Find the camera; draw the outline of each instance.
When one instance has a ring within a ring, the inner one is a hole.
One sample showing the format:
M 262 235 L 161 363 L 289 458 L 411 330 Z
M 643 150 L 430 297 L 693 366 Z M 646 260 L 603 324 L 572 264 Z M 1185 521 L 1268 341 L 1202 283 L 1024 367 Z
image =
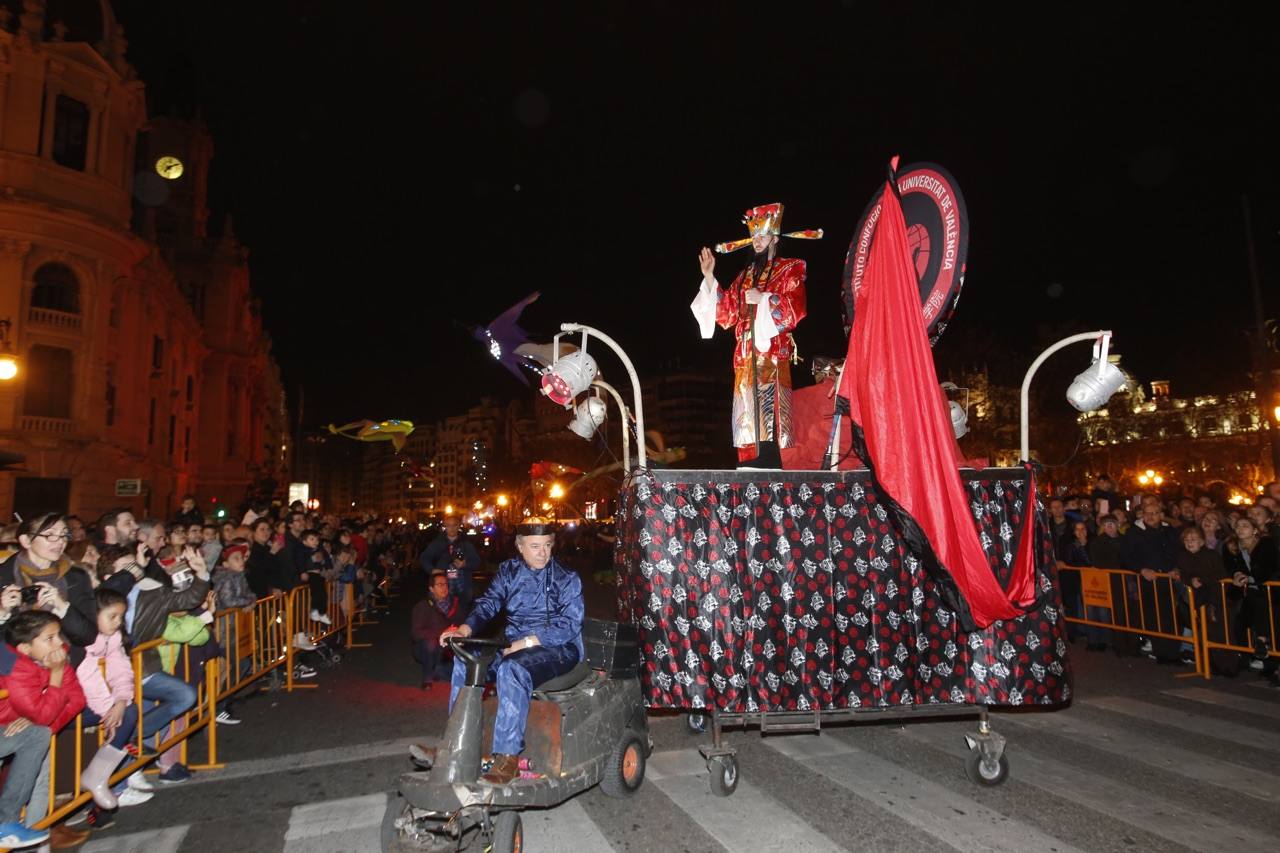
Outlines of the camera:
M 21 589 L 21 600 L 23 605 L 34 605 L 38 600 L 40 592 L 40 587 L 35 585 L 26 586 Z

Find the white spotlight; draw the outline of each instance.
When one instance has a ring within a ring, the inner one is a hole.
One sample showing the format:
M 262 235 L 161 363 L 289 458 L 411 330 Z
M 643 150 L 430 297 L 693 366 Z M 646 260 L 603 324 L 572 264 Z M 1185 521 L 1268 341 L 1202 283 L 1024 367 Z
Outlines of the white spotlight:
M 1066 396 L 1069 403 L 1081 412 L 1093 411 L 1105 405 L 1112 395 L 1118 391 L 1125 383 L 1125 376 L 1118 366 L 1110 362 L 1107 355 L 1110 339 L 1109 335 L 1104 337 L 1094 346 L 1094 359 L 1090 367 L 1075 377 L 1068 389 Z
M 589 397 L 576 407 L 574 416 L 568 426 L 569 430 L 584 439 L 590 439 L 601 424 L 605 421 L 607 409 L 604 401 L 597 397 Z

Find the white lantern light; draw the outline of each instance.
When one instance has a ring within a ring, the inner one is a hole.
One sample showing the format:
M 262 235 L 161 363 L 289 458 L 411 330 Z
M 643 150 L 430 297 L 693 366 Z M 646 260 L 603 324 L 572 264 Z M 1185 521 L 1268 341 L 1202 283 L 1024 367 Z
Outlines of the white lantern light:
M 575 414 L 568 426 L 569 430 L 584 439 L 591 439 L 598 427 L 605 421 L 607 409 L 604 401 L 598 397 L 589 397 L 576 407 Z

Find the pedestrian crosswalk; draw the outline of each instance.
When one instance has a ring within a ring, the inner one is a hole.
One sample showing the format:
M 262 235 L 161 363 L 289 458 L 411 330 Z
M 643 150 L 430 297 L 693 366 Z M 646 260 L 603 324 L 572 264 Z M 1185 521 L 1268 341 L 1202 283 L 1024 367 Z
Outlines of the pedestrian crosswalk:
M 723 799 L 710 794 L 705 763 L 696 750 L 698 739 L 676 731 L 677 721 L 665 721 L 659 748 L 649 759 L 645 785 L 633 801 L 609 800 L 594 790 L 553 809 L 523 813 L 527 851 L 611 851 L 667 849 L 801 853 L 936 849 L 963 853 L 1041 851 L 1273 851 L 1280 832 L 1280 740 L 1276 736 L 1280 696 L 1190 687 L 1131 697 L 1090 697 L 1061 712 L 994 714 L 993 725 L 1008 738 L 1010 780 L 996 789 L 974 785 L 963 776 L 964 734 L 974 728 L 973 721 L 825 728 L 821 735 L 761 736 L 754 732 L 729 732 L 729 741 L 738 748 L 741 777 L 735 795 Z M 385 791 L 300 805 L 281 818 L 279 843 L 262 853 L 360 853 L 380 850 L 379 830 L 392 797 Z M 128 834 L 101 833 L 81 849 L 86 853 L 193 853 L 201 847 L 191 826 L 176 826 Z M 670 842 L 672 832 L 684 832 L 685 844 Z

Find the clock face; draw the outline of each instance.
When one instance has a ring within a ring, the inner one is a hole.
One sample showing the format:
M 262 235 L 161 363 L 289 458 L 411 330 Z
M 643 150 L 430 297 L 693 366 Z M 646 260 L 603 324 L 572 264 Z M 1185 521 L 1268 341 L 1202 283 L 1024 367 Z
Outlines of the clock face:
M 173 156 L 162 156 L 156 161 L 155 166 L 156 172 L 162 177 L 168 180 L 175 180 L 183 174 L 184 166 L 181 160 Z

